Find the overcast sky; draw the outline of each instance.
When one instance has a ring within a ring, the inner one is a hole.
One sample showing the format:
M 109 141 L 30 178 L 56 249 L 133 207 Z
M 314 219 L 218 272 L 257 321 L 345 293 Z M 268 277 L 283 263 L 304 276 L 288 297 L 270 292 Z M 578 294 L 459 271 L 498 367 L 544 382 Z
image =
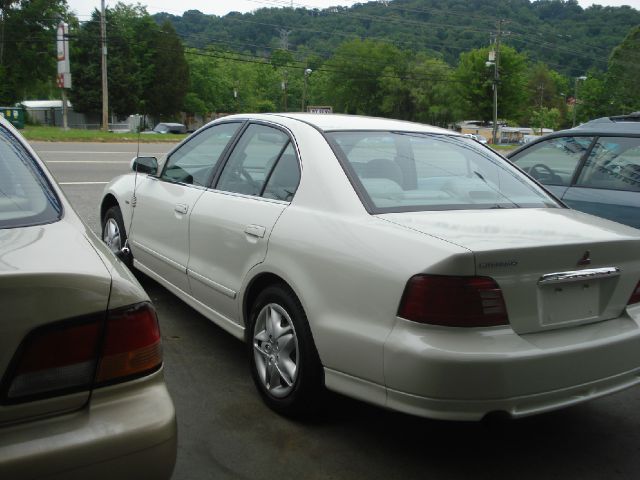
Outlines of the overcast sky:
M 151 14 L 163 12 L 180 15 L 187 10 L 198 10 L 207 14 L 224 15 L 232 11 L 247 12 L 266 7 L 291 6 L 292 2 L 288 0 L 147 0 L 138 2 L 147 7 L 147 11 Z M 69 6 L 82 20 L 89 16 L 93 10 L 100 7 L 100 0 L 66 0 Z M 293 5 L 297 7 L 314 8 L 325 8 L 336 5 L 349 6 L 355 3 L 366 3 L 366 1 L 314 0 L 294 0 Z M 627 5 L 640 10 L 640 0 L 577 0 L 584 9 L 593 4 L 608 6 L 616 6 Z M 107 0 L 105 5 L 110 6 L 117 4 L 117 0 Z M 125 3 L 136 3 L 135 0 L 125 0 Z

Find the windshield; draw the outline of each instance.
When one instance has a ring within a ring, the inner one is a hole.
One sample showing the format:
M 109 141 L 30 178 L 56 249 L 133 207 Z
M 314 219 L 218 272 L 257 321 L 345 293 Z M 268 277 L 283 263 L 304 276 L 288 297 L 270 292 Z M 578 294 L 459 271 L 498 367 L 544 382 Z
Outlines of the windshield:
M 342 132 L 328 132 L 328 136 L 352 181 L 369 210 L 377 213 L 430 210 L 507 208 L 522 208 L 559 207 L 558 203 L 543 190 L 508 162 L 470 139 L 460 136 L 436 134 L 397 132 Z
M 42 224 L 57 221 L 60 217 L 62 210 L 60 203 L 43 173 L 29 154 L 18 140 L 4 128 L 0 127 L 0 228 L 10 228 Z

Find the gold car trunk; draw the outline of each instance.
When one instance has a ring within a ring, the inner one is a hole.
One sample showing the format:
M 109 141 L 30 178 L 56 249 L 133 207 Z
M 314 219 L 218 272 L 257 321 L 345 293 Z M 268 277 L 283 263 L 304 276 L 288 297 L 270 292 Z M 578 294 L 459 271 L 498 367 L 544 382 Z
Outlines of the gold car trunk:
M 21 345 L 30 333 L 40 327 L 92 314 L 105 315 L 110 293 L 111 277 L 104 264 L 84 235 L 69 220 L 63 219 L 50 225 L 0 230 L 0 305 L 2 309 L 0 316 L 0 376 L 3 382 L 0 391 L 5 397 L 16 356 L 22 351 Z M 20 402 L 0 401 L 0 425 L 57 412 L 79 409 L 88 401 L 90 393 L 89 389 L 80 392 L 35 399 L 31 401 Z

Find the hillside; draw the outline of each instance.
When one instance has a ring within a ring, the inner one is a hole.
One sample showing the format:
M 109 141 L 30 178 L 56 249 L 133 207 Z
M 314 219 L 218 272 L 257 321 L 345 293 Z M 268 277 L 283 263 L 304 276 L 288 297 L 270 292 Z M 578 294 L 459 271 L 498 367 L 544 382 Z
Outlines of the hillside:
M 640 24 L 640 11 L 629 7 L 608 7 L 594 6 L 584 9 L 574 0 L 544 0 L 532 2 L 528 0 L 401 0 L 377 1 L 322 10 L 297 8 L 273 8 L 281 1 L 266 1 L 255 3 L 266 7 L 249 14 L 231 13 L 223 17 L 204 14 L 198 11 L 189 11 L 180 16 L 161 13 L 154 16 L 159 23 L 169 20 L 187 46 L 198 48 L 214 45 L 227 50 L 265 57 L 274 49 L 287 45 L 300 59 L 312 57 L 328 58 L 336 47 L 343 41 L 357 37 L 389 41 L 404 50 L 435 53 L 451 64 L 455 64 L 461 52 L 487 45 L 497 28 L 498 20 L 503 20 L 504 42 L 527 54 L 533 61 L 541 61 L 567 76 L 580 76 L 591 69 L 605 71 L 611 50 L 622 41 L 631 28 Z

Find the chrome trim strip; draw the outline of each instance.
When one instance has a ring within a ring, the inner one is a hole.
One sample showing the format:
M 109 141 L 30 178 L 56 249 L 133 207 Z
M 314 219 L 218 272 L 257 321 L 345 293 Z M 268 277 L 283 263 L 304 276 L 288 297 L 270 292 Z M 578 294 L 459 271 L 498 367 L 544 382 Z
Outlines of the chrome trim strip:
M 167 264 L 172 267 L 177 269 L 185 273 L 187 272 L 187 267 L 182 265 L 179 263 L 174 261 L 151 249 L 139 243 L 134 240 L 133 243 L 136 248 L 139 248 L 150 255 Z
M 578 282 L 588 280 L 607 278 L 613 278 L 619 276 L 621 271 L 618 267 L 605 267 L 603 268 L 587 269 L 583 270 L 560 272 L 546 274 L 541 276 L 537 283 L 538 285 L 557 284 L 561 283 Z
M 237 292 L 222 285 L 204 276 L 197 273 L 192 270 L 188 269 L 187 271 L 187 275 L 192 278 L 201 282 L 220 293 L 232 299 L 236 299 Z
M 237 323 L 231 319 L 221 314 L 207 306 L 171 283 L 161 276 L 156 273 L 134 258 L 134 266 L 138 269 L 158 282 L 179 298 L 198 311 L 214 323 L 233 335 L 240 340 L 244 340 L 244 333 L 245 327 Z

